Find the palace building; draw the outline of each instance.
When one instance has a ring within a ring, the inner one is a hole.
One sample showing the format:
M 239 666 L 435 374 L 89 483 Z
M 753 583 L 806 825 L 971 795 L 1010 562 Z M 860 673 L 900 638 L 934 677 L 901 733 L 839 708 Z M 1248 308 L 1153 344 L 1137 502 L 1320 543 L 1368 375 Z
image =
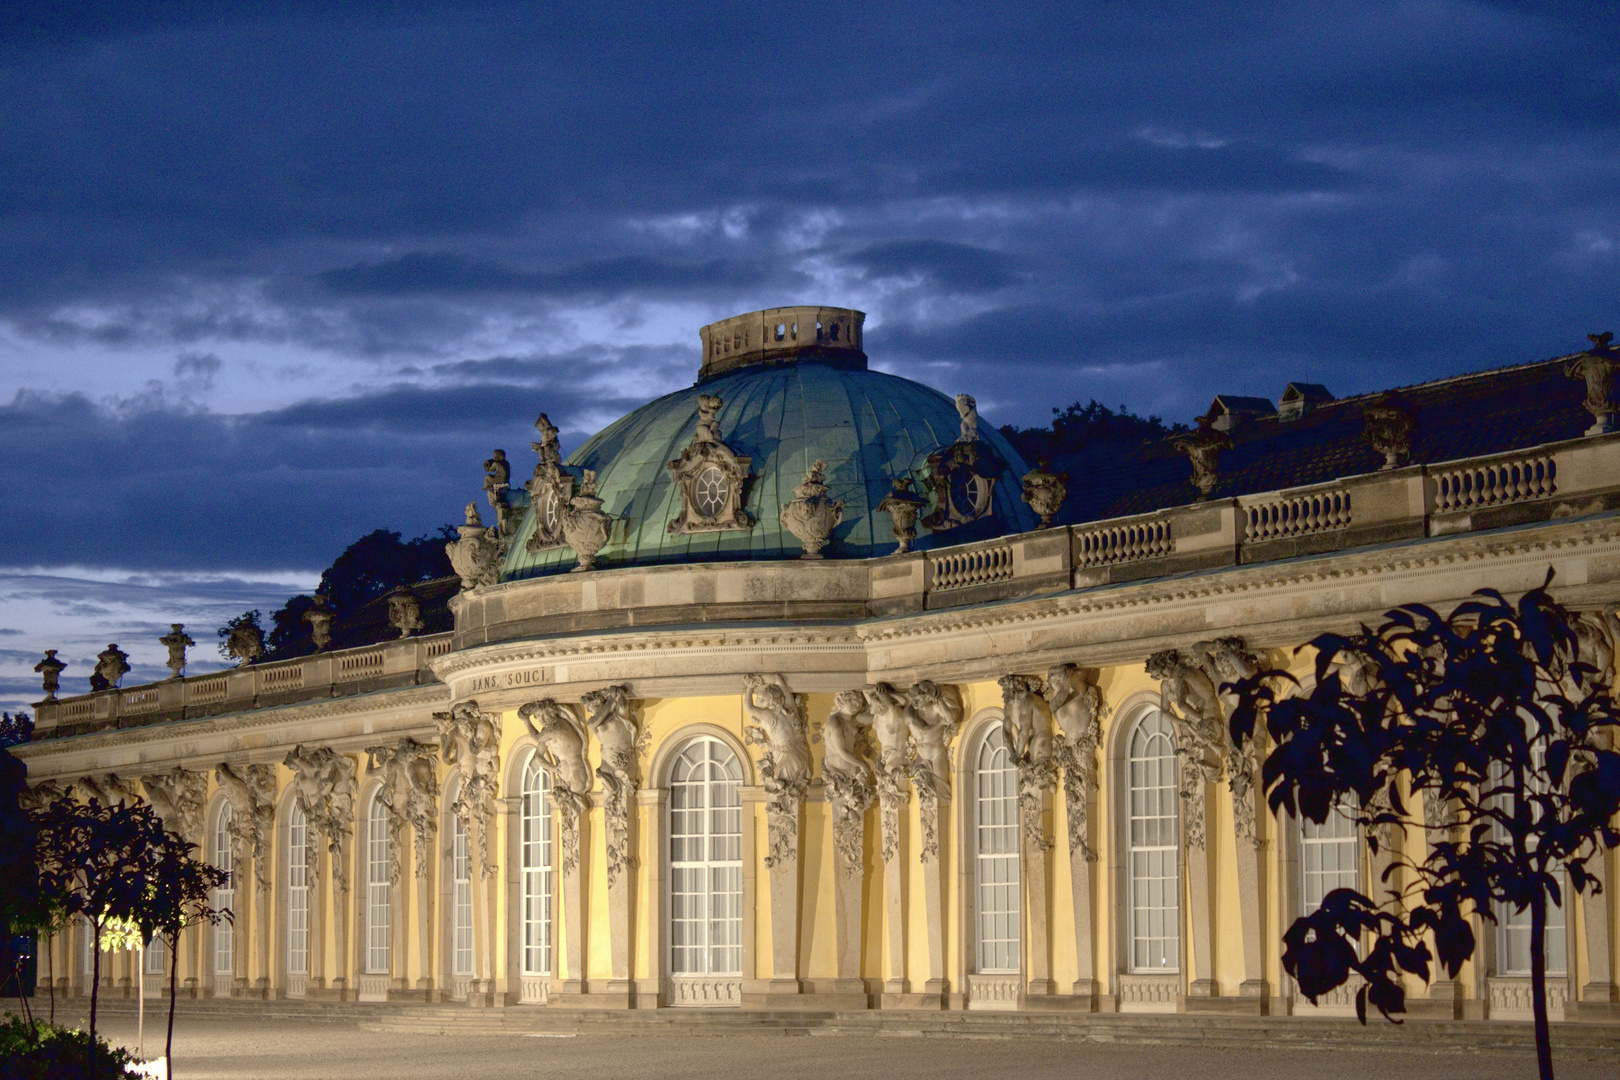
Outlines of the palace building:
M 450 554 L 458 576 L 392 594 L 354 611 L 312 611 L 308 645 L 269 656 L 248 632 L 235 670 L 183 678 L 183 633 L 172 680 L 122 688 L 110 662 L 100 691 L 59 697 L 50 665 L 33 741 L 17 748 L 38 799 L 69 791 L 106 801 L 145 800 L 232 877 L 220 897 L 235 922 L 190 931 L 177 955 L 147 954 L 153 977 L 174 963 L 187 996 L 461 1003 L 485 1008 L 1043 1010 L 1354 1015 L 1351 988 L 1311 1005 L 1280 968 L 1282 933 L 1335 886 L 1370 886 L 1380 870 L 1351 822 L 1279 820 L 1251 790 L 1188 761 L 1193 732 L 1220 734 L 1229 705 L 1213 688 L 1263 664 L 1312 677 L 1304 642 L 1417 601 L 1445 610 L 1486 585 L 1517 595 L 1556 570 L 1555 595 L 1589 622 L 1590 661 L 1612 670 L 1620 593 L 1620 455 L 1607 336 L 1585 352 L 1348 399 L 1296 382 L 1276 400 L 1218 395 L 1196 429 L 1123 452 L 1118 444 L 1033 464 L 960 397 L 867 368 L 861 311 L 795 306 L 738 316 L 704 328 L 697 383 L 634 410 L 564 459 L 543 415 L 533 458 L 497 453 Z M 1590 866 L 1606 887 L 1553 913 L 1548 942 L 1554 1017 L 1617 1020 L 1615 851 Z M 1456 980 L 1410 987 L 1412 1013 L 1453 1019 L 1529 1017 L 1528 913 L 1476 925 L 1481 947 Z M 62 992 L 89 992 L 89 935 L 76 926 L 47 943 Z M 131 959 L 105 963 L 106 994 L 134 985 Z M 1421 828 L 1396 839 L 1408 851 L 1429 842 Z

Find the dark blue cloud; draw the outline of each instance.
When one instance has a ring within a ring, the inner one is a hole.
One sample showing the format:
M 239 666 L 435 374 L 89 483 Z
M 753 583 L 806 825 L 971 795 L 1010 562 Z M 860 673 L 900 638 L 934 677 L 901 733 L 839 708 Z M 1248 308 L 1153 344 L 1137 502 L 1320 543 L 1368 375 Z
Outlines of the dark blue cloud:
M 763 19 L 752 6 L 347 4 L 200 0 L 169 5 L 12 3 L 0 20 L 0 328 L 16 342 L 165 356 L 152 377 L 225 394 L 235 345 L 274 346 L 318 371 L 332 353 L 376 363 L 379 374 L 348 389 L 315 378 L 279 409 L 209 397 L 213 411 L 154 401 L 109 407 L 94 384 L 24 373 L 0 389 L 0 537 L 14 561 L 319 568 L 352 537 L 380 525 L 417 533 L 456 517 L 491 446 L 521 450 L 539 410 L 566 424 L 569 439 L 694 374 L 697 321 L 781 303 L 853 303 L 869 309 L 868 353 L 885 368 L 979 396 L 993 421 L 1040 422 L 1052 406 L 1094 397 L 1186 420 L 1217 391 L 1274 395 L 1290 380 L 1322 381 L 1340 394 L 1561 353 L 1619 321 L 1611 285 L 1620 266 L 1620 22 L 1612 9 L 1579 3 L 1367 2 L 1140 5 L 788 4 Z M 677 344 L 636 330 L 674 310 L 692 321 Z M 68 476 L 50 488 L 51 522 L 39 525 L 39 478 Z

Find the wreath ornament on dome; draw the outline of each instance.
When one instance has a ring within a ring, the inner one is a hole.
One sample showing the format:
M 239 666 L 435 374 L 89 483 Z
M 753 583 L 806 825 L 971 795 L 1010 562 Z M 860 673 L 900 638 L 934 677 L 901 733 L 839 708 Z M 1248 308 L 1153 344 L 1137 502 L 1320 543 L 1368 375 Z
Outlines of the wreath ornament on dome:
M 541 440 L 530 445 L 540 457 L 532 478 L 525 484 L 534 512 L 534 528 L 525 545 L 527 552 L 535 553 L 565 545 L 564 522 L 574 496 L 575 479 L 563 469 L 559 441 L 559 429 L 550 423 L 546 414 L 542 413 L 535 422 Z
M 678 458 L 667 463 L 682 500 L 681 513 L 667 525 L 669 534 L 683 534 L 752 529 L 755 520 L 742 507 L 752 458 L 738 455 L 720 439 L 717 416 L 724 403 L 720 397 L 701 394 L 698 399 L 698 423 L 691 441 Z

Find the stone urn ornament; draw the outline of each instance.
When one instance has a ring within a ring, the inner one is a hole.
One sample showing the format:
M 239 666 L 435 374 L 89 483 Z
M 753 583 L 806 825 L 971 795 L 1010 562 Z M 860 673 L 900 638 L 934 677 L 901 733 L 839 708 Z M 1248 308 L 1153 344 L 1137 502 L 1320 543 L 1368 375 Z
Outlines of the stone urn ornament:
M 46 649 L 43 659 L 34 666 L 33 670 L 41 675 L 45 701 L 55 701 L 60 687 L 60 674 L 68 665 L 57 658 L 57 649 Z
M 400 639 L 408 637 L 424 629 L 419 602 L 413 593 L 404 585 L 396 587 L 388 598 L 388 623 L 399 632 Z
M 570 508 L 563 518 L 563 531 L 566 542 L 578 555 L 578 564 L 572 572 L 588 571 L 594 568 L 597 553 L 607 544 L 613 519 L 601 509 L 604 501 L 597 495 L 596 473 L 586 468 L 583 473 L 580 490 L 570 501 Z
M 501 554 L 501 544 L 482 523 L 476 502 L 469 502 L 466 507 L 466 523 L 458 527 L 459 539 L 444 546 L 452 567 L 460 578 L 462 590 L 466 591 L 495 584 L 498 579 Z
M 843 520 L 844 502 L 827 498 L 828 487 L 825 481 L 826 462 L 816 460 L 801 483 L 793 489 L 795 498 L 782 506 L 780 518 L 782 526 L 802 541 L 805 551 L 801 559 L 812 560 L 822 559 L 821 550 L 829 542 L 831 533 Z
M 1228 434 L 1213 428 L 1214 414 L 1208 414 L 1196 418 L 1198 428 L 1193 432 L 1174 440 L 1173 445 L 1188 456 L 1193 473 L 1188 482 L 1200 492 L 1199 501 L 1207 500 L 1219 482 L 1219 454 L 1233 446 Z
M 1067 495 L 1067 479 L 1065 475 L 1050 472 L 1046 462 L 1042 462 L 1022 478 L 1022 498 L 1040 517 L 1040 528 L 1049 528 Z
M 311 636 L 316 652 L 324 651 L 331 641 L 331 625 L 333 613 L 328 604 L 328 596 L 324 593 L 315 593 L 311 607 L 304 612 L 303 618 L 310 626 Z
M 880 512 L 888 513 L 892 520 L 892 532 L 898 544 L 896 554 L 902 554 L 910 551 L 912 542 L 917 534 L 916 521 L 928 501 L 913 490 L 913 478 L 908 474 L 894 479 L 891 491 L 875 509 Z
M 1385 459 L 1380 471 L 1392 470 L 1403 465 L 1409 460 L 1417 428 L 1416 417 L 1394 391 L 1378 395 L 1364 408 L 1365 438 L 1375 451 L 1383 455 Z
M 186 650 L 197 643 L 184 630 L 184 623 L 171 624 L 171 632 L 159 639 L 159 643 L 167 647 L 168 655 L 166 665 L 171 671 L 171 679 L 181 679 L 187 661 Z

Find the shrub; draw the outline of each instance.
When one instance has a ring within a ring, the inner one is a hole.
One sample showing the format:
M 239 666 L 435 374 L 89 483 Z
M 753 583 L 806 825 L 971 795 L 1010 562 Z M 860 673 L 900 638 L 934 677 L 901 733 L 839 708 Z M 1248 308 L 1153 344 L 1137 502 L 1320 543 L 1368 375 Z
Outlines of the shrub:
M 134 1060 L 130 1052 L 93 1037 L 86 1031 L 23 1018 L 7 1013 L 0 1021 L 0 1075 L 17 1080 L 137 1080 L 139 1074 L 129 1070 Z

